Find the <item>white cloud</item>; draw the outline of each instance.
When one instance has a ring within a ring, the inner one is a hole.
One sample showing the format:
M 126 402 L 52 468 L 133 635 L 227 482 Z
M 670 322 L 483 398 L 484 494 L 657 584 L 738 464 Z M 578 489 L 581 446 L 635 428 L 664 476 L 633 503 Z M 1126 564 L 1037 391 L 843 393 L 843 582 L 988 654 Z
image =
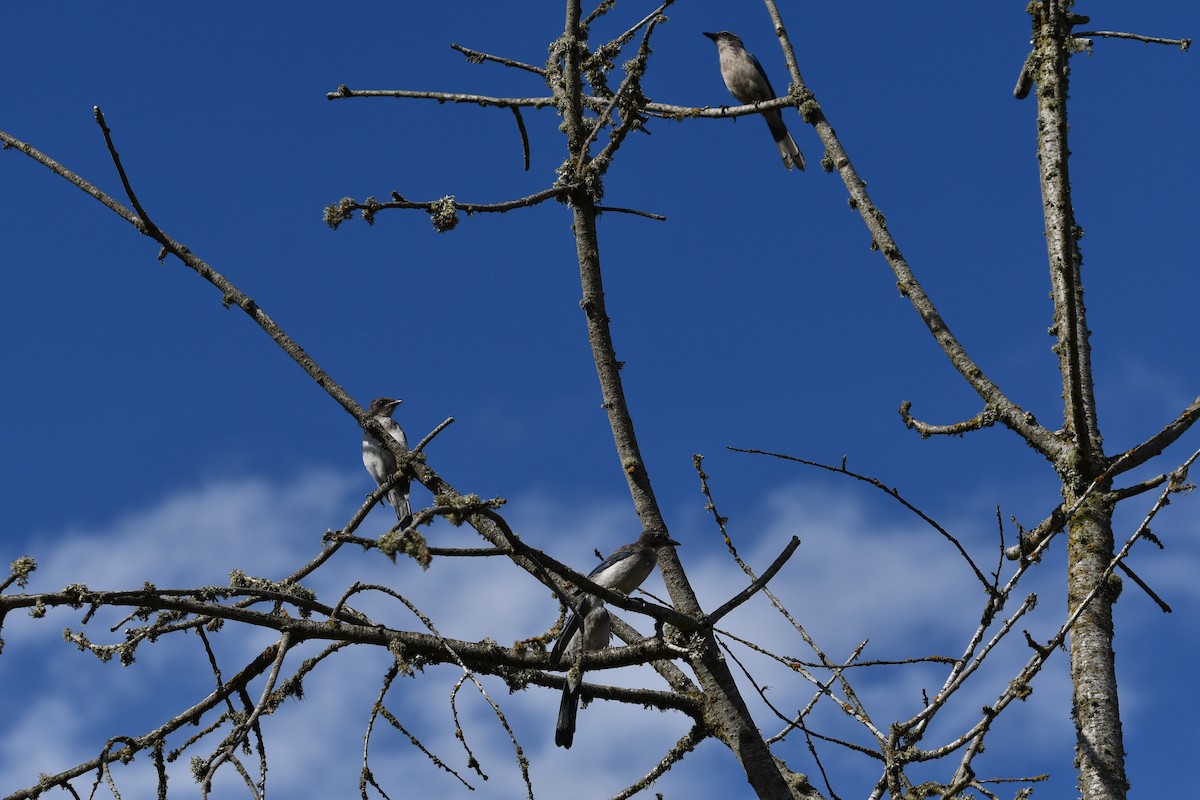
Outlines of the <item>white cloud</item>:
M 818 491 L 795 485 L 766 492 L 757 518 L 732 531 L 744 559 L 762 571 L 794 533 L 804 544 L 771 586 L 832 659 L 842 659 L 864 638 L 871 639 L 863 658 L 905 658 L 937 653 L 956 657 L 977 620 L 984 596 L 956 552 L 938 535 L 914 519 L 867 510 L 856 492 Z M 361 479 L 317 471 L 286 485 L 258 479 L 217 482 L 88 530 L 74 530 L 43 539 L 38 588 L 52 589 L 77 580 L 98 587 L 139 586 L 147 578 L 164 587 L 223 582 L 231 568 L 278 578 L 315 553 L 324 529 L 339 526 L 358 501 Z M 212 684 L 198 640 L 191 635 L 143 647 L 133 668 L 99 664 L 56 639 L 62 624 L 78 625 L 79 611 L 61 623 L 9 616 L 0 674 L 7 687 L 21 669 L 23 692 L 0 739 L 0 786 L 18 788 L 98 751 L 107 735 L 137 735 L 208 693 Z M 507 642 L 541 633 L 554 621 L 557 606 L 549 592 L 523 573 L 498 567 L 494 559 L 437 559 L 427 572 L 402 557 L 395 565 L 376 554 L 347 546 L 306 583 L 331 600 L 355 581 L 386 584 L 418 605 L 447 637 Z M 405 726 L 477 788 L 470 793 L 380 721 L 372 743 L 373 767 L 380 782 L 419 796 L 513 797 L 525 794 L 510 741 L 473 687 L 459 693 L 459 715 L 489 781 L 471 773 L 449 718 L 449 692 L 461 671 L 443 665 L 395 682 L 386 701 Z M 306 680 L 306 696 L 264 721 L 271 763 L 270 786 L 277 797 L 350 796 L 357 784 L 366 721 L 390 659 L 383 652 L 339 652 Z M 577 747 L 561 752 L 550 740 L 558 693 L 537 688 L 511 696 L 497 679 L 482 679 L 524 746 L 540 796 L 557 796 L 585 785 L 598 794 L 612 793 L 649 770 L 689 726 L 683 716 L 598 701 L 580 712 Z M 622 503 L 562 501 L 536 493 L 512 499 L 504 512 L 522 539 L 582 568 L 592 562 L 592 547 L 607 551 L 630 538 L 627 507 Z M 1033 698 L 1006 713 L 981 764 L 1003 774 L 1032 747 L 1069 771 L 1071 738 L 1065 654 L 1035 681 Z M 852 673 L 857 690 L 880 727 L 919 708 L 921 691 L 935 692 L 947 666 L 885 667 Z M 1029 656 L 1018 632 L 956 705 L 946 710 L 926 743 L 941 742 L 972 723 Z M 726 749 L 706 744 L 704 758 L 692 756 L 654 787 L 681 796 L 748 796 L 744 781 Z M 680 553 L 705 607 L 711 610 L 747 584 L 714 534 L 710 542 L 694 536 Z M 814 660 L 796 632 L 759 595 L 720 624 L 779 653 Z M 735 647 L 782 713 L 793 714 L 815 691 L 791 670 Z M 1042 637 L 1061 620 L 1061 604 L 1054 588 L 1058 566 L 1050 562 L 1033 580 L 1043 604 L 1023 625 Z M 273 640 L 269 632 L 240 632 L 228 626 L 214 638 L 226 672 Z M 822 744 L 825 766 L 853 776 L 834 788 L 846 797 L 848 784 L 874 781 L 875 765 Z M 410 611 L 378 593 L 351 601 L 391 627 L 420 628 Z M 812 721 L 863 742 L 862 729 L 823 700 Z M 663 688 L 650 671 L 625 669 L 597 677 L 602 682 Z M 428 535 L 438 545 L 476 545 L 468 529 L 437 525 Z M 799 771 L 817 773 L 799 735 L 779 749 Z M 148 792 L 154 778 L 144 757 L 117 784 Z M 749 701 L 765 731 L 773 733 L 782 727 L 743 679 Z M 954 530 L 962 541 L 991 541 L 990 520 Z M 375 511 L 362 534 L 381 533 L 389 514 Z M 173 787 L 191 784 L 183 762 L 172 767 Z M 292 667 L 320 646 L 312 643 L 288 658 Z M 108 621 L 96 620 L 92 637 L 106 641 Z M 657 574 L 647 586 L 662 592 Z
M 236 567 L 250 574 L 275 574 L 293 564 L 297 553 L 313 549 L 326 528 L 337 523 L 333 512 L 343 507 L 352 484 L 347 477 L 323 470 L 300 477 L 294 483 L 282 485 L 253 477 L 216 481 L 198 489 L 169 496 L 152 508 L 130 512 L 101 527 L 71 529 L 36 541 L 34 547 L 51 555 L 39 558 L 39 570 L 32 576 L 40 590 L 53 590 L 69 583 L 83 583 L 95 588 L 136 586 L 147 580 L 160 586 L 193 585 L 198 581 L 226 585 L 230 570 Z

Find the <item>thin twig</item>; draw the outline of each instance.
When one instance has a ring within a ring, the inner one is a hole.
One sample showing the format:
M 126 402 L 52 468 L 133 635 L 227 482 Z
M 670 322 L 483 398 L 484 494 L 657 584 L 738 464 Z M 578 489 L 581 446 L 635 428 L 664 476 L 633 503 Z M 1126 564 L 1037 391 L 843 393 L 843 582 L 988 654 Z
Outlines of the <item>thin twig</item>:
M 614 38 L 609 44 L 609 46 L 621 45 L 631 39 L 638 30 L 647 25 L 651 25 L 651 27 L 661 21 L 659 17 L 667 8 L 673 4 L 674 0 L 666 0 L 660 6 L 648 14 L 621 34 Z
M 833 669 L 846 695 L 846 701 L 841 700 L 826 690 L 827 695 L 849 715 L 865 726 L 882 746 L 884 741 L 883 733 L 874 725 L 850 684 L 803 627 L 769 588 L 765 586 L 762 591 L 776 609 L 793 627 L 818 657 L 825 668 Z M 708 476 L 703 469 L 703 456 L 693 455 L 693 465 L 700 479 L 702 492 L 708 500 L 707 510 L 712 513 L 727 547 L 738 566 L 754 580 L 756 576 L 754 572 L 739 556 L 726 527 L 727 519 L 719 514 L 708 481 Z M 821 688 L 822 683 L 797 661 L 787 663 L 790 667 L 797 670 L 807 681 Z
M 649 53 L 649 40 L 661 18 L 660 14 L 675 0 L 667 0 L 615 41 L 614 45 L 633 35 L 643 25 L 647 26 L 636 57 L 625 64 L 626 75 L 618 89 L 609 100 L 605 108 L 600 112 L 579 148 L 575 166 L 577 172 L 581 169 L 591 142 L 595 140 L 601 130 L 611 119 L 612 112 L 623 99 L 629 97 L 635 90 L 640 96 L 640 81 Z M 608 143 L 594 159 L 602 165 L 607 164 L 630 131 L 639 125 L 639 115 L 632 114 L 625 107 L 620 124 L 613 132 Z
M 205 713 L 226 700 L 230 695 L 244 686 L 253 678 L 265 671 L 274 662 L 276 645 L 271 645 L 261 653 L 228 682 L 220 691 L 211 694 L 203 700 L 175 716 L 159 727 L 133 739 L 127 739 L 127 749 L 114 753 L 108 752 L 54 775 L 44 776 L 36 786 L 9 794 L 6 800 L 31 800 L 41 795 L 46 789 L 58 786 L 69 790 L 69 781 L 77 777 L 102 768 L 106 764 L 151 746 L 179 728 L 191 724 Z
M 597 213 L 607 212 L 628 214 L 645 217 L 657 221 L 666 221 L 668 218 L 664 215 L 627 208 L 610 206 L 596 205 L 595 209 Z
M 1112 490 L 1108 495 L 1115 503 L 1144 493 L 1152 490 L 1163 484 L 1169 477 L 1165 474 L 1160 474 L 1136 484 L 1130 486 Z
M 157 226 L 151 221 L 148 214 L 142 206 L 131 185 L 115 146 L 111 133 L 102 111 L 99 106 L 93 106 L 93 112 L 94 118 L 101 129 L 105 142 L 126 194 L 147 230 L 157 230 Z
M 369 747 L 376 717 L 381 716 L 393 727 L 409 739 L 410 743 L 429 759 L 431 763 L 458 779 L 469 790 L 473 791 L 476 789 L 456 771 L 430 750 L 391 713 L 384 704 L 384 700 L 394 680 L 400 673 L 400 665 L 394 662 L 386 673 L 379 693 L 373 705 L 366 732 L 363 738 L 363 765 L 360 775 L 360 790 L 367 781 L 383 794 L 383 790 L 377 784 L 369 767 Z
M 1076 38 L 1083 37 L 1099 37 L 1125 39 L 1139 41 L 1144 43 L 1170 45 L 1179 47 L 1182 51 L 1186 51 L 1190 48 L 1191 38 L 1174 39 L 1148 36 L 1125 32 L 1103 31 L 1073 31 L 1071 35 Z
M 545 78 L 546 69 L 511 59 L 493 55 L 452 43 L 450 47 L 464 55 L 470 63 L 478 63 L 489 61 L 510 67 L 527 71 Z
M 456 421 L 453 416 L 447 418 L 426 435 L 412 450 L 412 452 L 420 452 L 439 434 L 447 427 Z
M 519 132 L 522 144 L 524 171 L 529 172 L 531 164 L 531 150 L 527 130 L 519 107 L 513 107 L 512 110 Z
M 995 593 L 992 586 L 960 542 L 938 523 L 902 496 L 896 488 L 888 486 L 878 479 L 848 470 L 844 459 L 840 466 L 833 466 L 788 455 L 755 449 L 746 449 L 729 446 L 728 450 L 748 454 L 765 455 L 780 459 L 794 462 L 850 477 L 873 486 L 893 498 L 919 517 L 951 543 L 968 564 L 978 580 L 989 595 Z
M 706 617 L 705 623 L 712 626 L 724 616 L 747 600 L 756 593 L 765 587 L 768 583 L 786 563 L 801 543 L 799 537 L 793 536 L 788 544 L 764 572 L 747 587 Z
M 1129 567 L 1122 560 L 1117 566 L 1145 592 L 1160 608 L 1165 613 L 1172 613 L 1172 608 L 1160 597 Z
M 987 407 L 972 419 L 947 425 L 935 425 L 918 420 L 910 414 L 912 403 L 905 400 L 900 407 L 899 412 L 906 427 L 915 431 L 924 439 L 936 435 L 961 436 L 968 432 L 980 430 L 990 427 L 998 421 L 991 407 Z
M 292 644 L 292 634 L 285 630 L 275 648 L 275 658 L 258 702 L 244 721 L 234 729 L 227 738 L 227 744 L 222 750 L 209 764 L 202 781 L 202 786 L 206 797 L 216 771 L 221 764 L 233 757 L 235 749 L 252 727 L 256 725 L 259 718 L 267 706 L 280 672 L 283 661 Z
M 1084 502 L 1101 487 L 1107 485 L 1111 476 L 1119 472 L 1126 459 L 1130 457 L 1130 452 L 1126 452 L 1111 463 L 1103 473 L 1095 478 L 1079 496 L 1069 509 L 1059 506 L 1041 523 L 1027 535 L 1021 536 L 1017 544 L 1009 547 L 1005 556 L 1011 560 L 1036 560 L 1046 548 L 1046 544 L 1065 528 L 1067 524 L 1083 506 Z M 1020 572 L 1009 583 L 1014 583 Z
M 359 590 L 380 592 L 397 600 L 407 607 L 442 645 L 452 661 L 462 669 L 465 677 L 471 681 L 479 693 L 492 709 L 493 713 L 507 734 L 515 751 L 515 755 L 525 784 L 528 797 L 533 800 L 533 791 L 528 769 L 528 762 L 523 749 L 501 708 L 490 696 L 482 684 L 463 660 L 451 642 L 442 636 L 430 618 L 423 613 L 409 600 L 389 587 L 378 585 L 361 585 Z
M 1109 579 L 1116 567 L 1128 554 L 1133 545 L 1147 534 L 1150 523 L 1160 510 L 1167 505 L 1171 494 L 1182 489 L 1190 466 L 1200 457 L 1199 449 L 1173 472 L 1171 482 L 1162 492 L 1139 526 L 1110 561 L 1088 593 L 1083 597 L 1054 635 L 1044 645 L 1034 648 L 1034 653 L 1015 679 L 1011 681 L 995 703 L 984 708 L 984 717 L 963 735 L 941 747 L 922 753 L 922 761 L 940 758 L 972 741 L 980 741 L 1000 712 L 1015 699 L 1026 695 L 1029 683 L 1040 671 L 1043 665 L 1062 643 L 1075 623 L 1102 591 L 1110 591 L 1108 585 Z M 964 754 L 964 765 L 968 764 L 967 755 L 974 755 L 975 750 Z
M 1176 418 L 1153 436 L 1125 452 L 1120 459 L 1120 467 L 1112 471 L 1113 475 L 1132 469 L 1160 454 L 1186 432 L 1200 417 L 1200 397 L 1196 397 Z
M 612 796 L 609 800 L 626 800 L 643 790 L 664 774 L 675 764 L 707 737 L 706 729 L 698 722 L 676 744 L 659 762 L 649 773 L 625 789 Z
M 431 100 L 441 103 L 449 102 L 462 103 L 486 107 L 498 107 L 502 108 L 521 107 L 541 108 L 555 106 L 555 99 L 551 97 L 502 98 L 484 95 L 428 91 L 390 90 L 353 90 L 343 84 L 336 91 L 326 93 L 327 100 L 379 97 L 402 99 L 416 99 Z

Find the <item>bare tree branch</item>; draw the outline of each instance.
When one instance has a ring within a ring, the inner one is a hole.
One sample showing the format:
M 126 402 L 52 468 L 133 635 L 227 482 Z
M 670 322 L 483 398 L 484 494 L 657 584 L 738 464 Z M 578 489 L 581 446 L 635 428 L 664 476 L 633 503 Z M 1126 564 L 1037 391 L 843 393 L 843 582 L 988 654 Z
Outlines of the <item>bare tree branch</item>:
M 912 271 L 887 227 L 886 218 L 870 198 L 864 181 L 860 178 L 834 129 L 801 75 L 777 5 L 773 0 L 764 0 L 781 43 L 793 82 L 790 94 L 798 98 L 801 117 L 815 129 L 826 149 L 825 162 L 838 172 L 849 192 L 851 205 L 858 211 L 878 248 L 896 277 L 901 294 L 907 298 L 952 364 L 989 407 L 994 408 L 997 418 L 1050 460 L 1055 460 L 1063 451 L 1063 444 L 1055 434 L 1038 424 L 1033 416 L 1011 401 L 968 354 L 963 346 L 952 333 Z
M 220 765 L 234 756 L 234 751 L 253 726 L 257 726 L 257 722 L 267 705 L 279 676 L 283 661 L 292 644 L 290 632 L 284 631 L 275 648 L 276 654 L 259 700 L 244 721 L 235 727 L 227 737 L 224 746 L 206 765 L 206 770 L 201 781 L 202 796 L 207 797 L 215 774 Z M 265 791 L 265 785 L 259 784 L 260 791 Z
M 990 594 L 994 591 L 991 584 L 959 541 L 938 523 L 902 496 L 896 488 L 887 486 L 878 479 L 848 470 L 845 461 L 837 467 L 807 460 L 789 455 L 754 449 L 746 449 L 729 446 L 729 450 L 748 454 L 763 455 L 814 467 L 845 476 L 867 483 L 884 492 L 920 518 L 952 544 L 967 563 L 986 592 Z
M 1154 436 L 1123 454 L 1121 465 L 1113 474 L 1118 474 L 1141 465 L 1161 453 L 1187 431 L 1200 417 L 1200 396 L 1198 396 L 1179 416 Z
M 451 48 L 463 54 L 469 62 L 478 64 L 487 61 L 494 62 L 506 66 L 530 72 L 544 78 L 546 73 L 545 69 L 526 63 L 493 55 L 452 43 Z
M 916 430 L 923 439 L 935 435 L 948 435 L 961 436 L 968 432 L 979 430 L 992 426 L 997 420 L 992 409 L 986 408 L 973 418 L 965 421 L 948 425 L 932 425 L 916 419 L 910 415 L 911 402 L 905 401 L 901 406 L 899 412 L 905 424 L 909 429 Z
M 757 578 L 747 587 L 706 617 L 706 624 L 711 626 L 766 586 L 769 582 L 787 562 L 800 544 L 800 538 L 793 536 L 786 547 L 776 558 L 763 574 Z
M 1077 31 L 1072 34 L 1076 37 L 1101 37 L 1125 39 L 1139 41 L 1144 43 L 1177 46 L 1182 51 L 1187 51 L 1192 43 L 1190 38 L 1177 39 L 1154 37 L 1124 32 L 1104 31 Z
M 106 764 L 126 758 L 161 741 L 170 733 L 190 723 L 204 713 L 225 701 L 230 695 L 244 688 L 250 680 L 264 672 L 274 663 L 277 645 L 271 645 L 225 684 L 222 688 L 155 729 L 135 738 L 125 739 L 126 747 L 114 752 L 107 747 L 100 756 L 57 774 L 43 777 L 36 786 L 17 791 L 7 796 L 4 800 L 33 800 L 50 788 L 67 786 L 69 780 L 99 769 Z
M 637 794 L 649 786 L 707 737 L 706 731 L 701 725 L 697 724 L 690 729 L 648 774 L 625 789 L 612 796 L 611 800 L 624 800 Z

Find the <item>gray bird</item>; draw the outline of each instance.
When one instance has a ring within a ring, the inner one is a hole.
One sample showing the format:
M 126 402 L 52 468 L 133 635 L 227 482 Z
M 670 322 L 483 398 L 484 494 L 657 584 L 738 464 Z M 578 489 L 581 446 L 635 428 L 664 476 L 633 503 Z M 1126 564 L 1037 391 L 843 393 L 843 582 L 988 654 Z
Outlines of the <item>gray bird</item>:
M 727 88 L 738 102 L 745 105 L 774 99 L 776 95 L 763 68 L 755 56 L 746 50 L 740 38 L 729 30 L 715 33 L 703 33 L 717 45 L 722 77 Z M 791 170 L 794 166 L 803 171 L 805 167 L 805 160 L 784 123 L 780 109 L 762 111 L 787 169 Z
M 657 549 L 669 545 L 680 546 L 663 531 L 644 531 L 636 541 L 620 547 L 603 560 L 587 577 L 600 586 L 627 594 L 632 593 L 652 572 L 657 562 Z M 563 628 L 550 654 L 549 662 L 552 669 L 559 669 L 566 652 L 573 647 L 577 648 L 581 639 L 584 649 L 600 649 L 608 644 L 608 613 L 601 600 L 593 595 L 580 592 L 577 607 L 569 613 Z M 572 688 L 569 674 L 556 727 L 556 744 L 569 749 L 573 740 L 575 716 L 579 697 L 578 683 Z
M 587 651 L 594 651 L 606 648 L 611 640 L 611 618 L 607 609 L 601 601 L 594 605 L 583 620 L 582 626 L 566 645 L 564 656 L 571 661 L 580 648 Z M 568 749 L 572 746 L 575 730 L 583 677 L 583 669 L 570 669 L 566 676 L 556 724 L 555 737 L 556 745 Z
M 628 595 L 648 577 L 656 564 L 658 548 L 668 545 L 680 546 L 663 531 L 644 531 L 636 541 L 622 546 L 615 550 L 587 575 L 596 584 Z M 600 600 L 594 596 L 580 592 L 578 606 L 569 613 L 563 628 L 550 654 L 550 667 L 558 670 L 566 647 L 579 628 L 581 617 L 585 617 Z
M 381 485 L 396 472 L 397 466 L 396 460 L 390 451 L 378 440 L 368 433 L 364 433 L 362 441 L 362 458 L 364 466 L 377 484 Z M 383 397 L 373 400 L 368 407 L 367 416 L 376 418 L 382 427 L 400 446 L 403 451 L 407 451 L 407 440 L 404 432 L 391 416 L 395 408 L 402 403 L 402 400 Z M 394 507 L 400 526 L 407 526 L 411 521 L 411 511 L 409 502 L 410 484 L 407 479 L 401 479 L 385 494 L 386 500 Z

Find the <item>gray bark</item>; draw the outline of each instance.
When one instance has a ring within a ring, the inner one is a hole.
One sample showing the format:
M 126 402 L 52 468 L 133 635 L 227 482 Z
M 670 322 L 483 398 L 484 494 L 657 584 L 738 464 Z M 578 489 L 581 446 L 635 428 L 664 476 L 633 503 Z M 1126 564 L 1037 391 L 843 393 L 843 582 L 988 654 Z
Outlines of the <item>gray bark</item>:
M 1070 0 L 1033 3 L 1033 71 L 1037 84 L 1037 120 L 1039 166 L 1054 309 L 1054 331 L 1063 384 L 1064 424 L 1062 435 L 1068 449 L 1055 460 L 1068 506 L 1107 470 L 1097 418 L 1078 242 L 1081 233 L 1074 216 L 1070 189 L 1067 108 L 1072 15 Z M 1081 795 L 1086 800 L 1124 800 L 1127 788 L 1113 644 L 1112 605 L 1118 593 L 1116 579 L 1108 578 L 1114 585 L 1099 592 L 1070 630 L 1073 717 L 1077 736 L 1076 757 Z M 1112 506 L 1103 493 L 1089 500 L 1068 526 L 1068 610 L 1073 612 L 1103 577 L 1113 555 Z

